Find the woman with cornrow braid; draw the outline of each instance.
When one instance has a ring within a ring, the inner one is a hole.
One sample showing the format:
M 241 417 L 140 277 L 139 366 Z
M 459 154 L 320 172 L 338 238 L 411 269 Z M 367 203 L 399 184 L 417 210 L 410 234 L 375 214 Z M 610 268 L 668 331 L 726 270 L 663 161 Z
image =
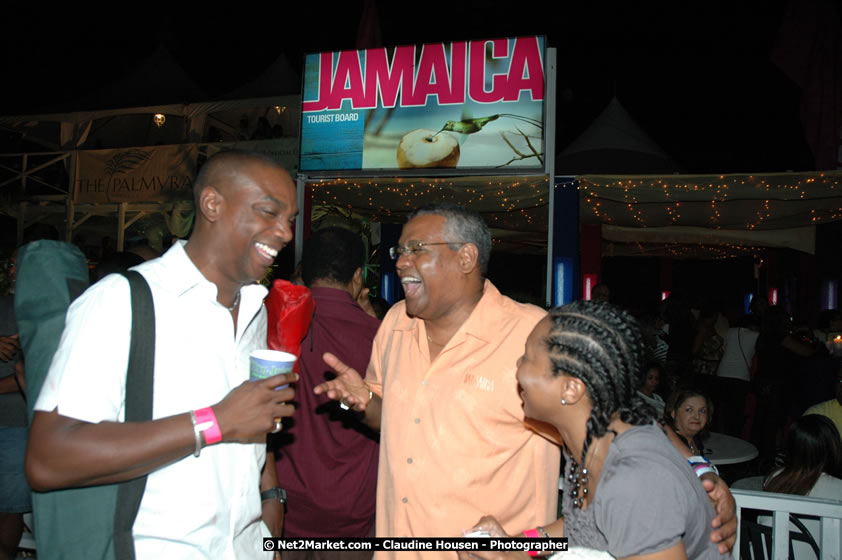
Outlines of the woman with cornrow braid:
M 717 559 L 732 546 L 735 527 L 733 500 L 725 485 L 713 474 L 703 487 L 690 465 L 675 449 L 655 421 L 655 412 L 635 394 L 644 352 L 643 338 L 637 322 L 626 312 L 606 302 L 576 302 L 551 310 L 530 335 L 518 364 L 517 377 L 526 416 L 553 425 L 563 438 L 566 463 L 564 485 L 563 518 L 545 527 L 523 530 L 525 536 L 568 537 L 569 545 L 607 552 L 617 558 Z M 484 517 L 473 529 L 504 537 L 507 533 L 493 517 Z M 496 558 L 526 553 L 471 553 L 461 553 L 462 557 Z

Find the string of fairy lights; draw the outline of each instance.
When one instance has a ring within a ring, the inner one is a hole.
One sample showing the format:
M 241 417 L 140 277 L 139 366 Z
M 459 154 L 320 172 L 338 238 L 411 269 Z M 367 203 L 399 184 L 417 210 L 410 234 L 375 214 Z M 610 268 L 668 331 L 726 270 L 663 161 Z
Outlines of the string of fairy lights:
M 487 215 L 490 228 L 503 222 L 506 216 L 514 213 L 522 218 L 527 226 L 535 225 L 536 215 L 530 211 L 548 206 L 549 179 L 545 176 L 528 177 L 450 177 L 446 178 L 426 177 L 368 178 L 364 179 L 344 178 L 315 180 L 307 184 L 312 190 L 312 204 L 328 204 L 354 210 L 371 212 L 375 220 L 384 220 L 405 214 L 424 204 L 432 202 L 450 202 L 468 206 Z
M 585 175 L 558 186 L 562 188 L 578 188 L 580 193 L 580 216 L 584 222 L 644 227 L 687 226 L 754 231 L 812 225 L 842 219 L 842 170 L 819 173 L 805 173 L 649 176 L 613 176 Z M 545 176 L 501 177 L 417 177 L 335 178 L 310 181 L 314 205 L 327 204 L 365 212 L 375 221 L 386 221 L 403 216 L 423 204 L 431 202 L 451 202 L 466 205 L 484 213 L 491 228 L 510 229 L 517 223 L 525 230 L 545 229 L 548 220 L 549 178 Z M 720 259 L 763 250 L 748 243 L 723 242 L 718 245 L 705 244 L 703 250 L 709 258 Z M 704 244 L 663 243 L 658 251 L 679 259 L 698 254 Z M 642 254 L 653 250 L 641 244 L 635 252 Z
M 782 210 L 776 204 L 799 201 L 821 203 L 821 208 L 809 208 L 809 217 L 803 225 L 842 219 L 842 172 L 826 172 L 810 176 L 806 174 L 778 174 L 759 177 L 752 175 L 719 175 L 716 182 L 708 180 L 709 176 L 682 176 L 678 179 L 646 176 L 634 177 L 583 176 L 579 178 L 579 188 L 583 193 L 582 201 L 596 220 L 605 223 L 630 222 L 641 227 L 652 227 L 667 224 L 678 225 L 682 222 L 682 209 L 703 205 L 710 208 L 703 224 L 685 224 L 720 228 L 724 210 L 728 205 L 750 201 L 755 207 L 753 218 L 738 225 L 749 230 L 760 228 Z M 518 212 L 529 218 L 524 209 L 546 206 L 549 180 L 546 176 L 504 178 L 418 178 L 324 179 L 309 183 L 313 190 L 314 203 L 366 209 L 377 215 L 388 217 L 409 211 L 421 204 L 435 200 L 456 202 L 476 208 L 482 212 Z M 619 203 L 625 210 L 619 214 L 614 206 Z M 665 216 L 657 217 L 656 212 L 663 212 Z
M 668 256 L 675 259 L 702 258 L 713 260 L 723 260 L 741 256 L 763 254 L 768 250 L 764 247 L 750 245 L 729 243 L 721 245 L 716 245 L 696 243 L 691 244 L 685 243 L 666 243 L 660 244 L 635 242 L 627 244 L 612 241 L 605 244 L 604 256 Z M 633 249 L 625 247 L 630 245 Z
M 763 175 L 676 176 L 672 177 L 640 176 L 583 176 L 579 178 L 586 213 L 599 222 L 632 224 L 642 227 L 655 227 L 667 225 L 688 225 L 709 227 L 719 229 L 724 227 L 752 230 L 780 227 L 781 220 L 797 221 L 800 226 L 842 219 L 842 171 L 830 171 L 821 173 L 787 173 Z M 723 223 L 729 208 L 744 207 L 750 204 L 753 210 L 749 213 L 740 211 L 741 223 Z M 692 209 L 691 224 L 685 219 Z

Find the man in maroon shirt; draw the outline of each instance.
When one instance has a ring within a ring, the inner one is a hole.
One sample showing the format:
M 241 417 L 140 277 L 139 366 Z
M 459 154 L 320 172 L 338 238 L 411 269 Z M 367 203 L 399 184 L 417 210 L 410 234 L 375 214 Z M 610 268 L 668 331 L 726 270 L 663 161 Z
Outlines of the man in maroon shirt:
M 381 321 L 364 312 L 356 300 L 363 288 L 361 268 L 364 262 L 364 249 L 359 235 L 342 228 L 326 228 L 313 233 L 304 245 L 302 267 L 303 281 L 310 289 L 317 304 L 309 332 L 301 343 L 300 377 L 296 387 L 298 406 L 294 424 L 288 429 L 292 442 L 279 448 L 277 469 L 280 485 L 288 491 L 284 537 L 358 537 L 373 536 L 379 443 L 376 435 L 358 421 L 356 412 L 342 410 L 337 402 L 324 395 L 315 395 L 312 388 L 333 375 L 322 359 L 323 352 L 329 351 L 359 371 L 365 371 L 370 359 L 372 342 Z M 370 557 L 372 553 L 330 551 L 332 559 Z M 285 551 L 284 559 L 318 557 L 318 552 Z

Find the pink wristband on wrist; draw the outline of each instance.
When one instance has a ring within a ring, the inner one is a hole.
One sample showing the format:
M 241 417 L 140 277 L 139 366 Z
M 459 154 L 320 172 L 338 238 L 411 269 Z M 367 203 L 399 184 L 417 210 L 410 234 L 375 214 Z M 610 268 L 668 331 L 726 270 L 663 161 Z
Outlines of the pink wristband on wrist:
M 540 538 L 541 536 L 538 531 L 537 529 L 530 529 L 528 530 L 524 530 L 523 533 L 525 537 L 532 538 Z
M 528 538 L 542 538 L 537 529 L 530 529 L 523 531 L 524 536 Z M 539 551 L 530 550 L 526 552 L 532 557 L 535 557 L 539 555 Z
M 195 410 L 195 414 L 199 431 L 203 433 L 206 445 L 210 445 L 222 441 L 222 435 L 214 413 L 211 407 L 204 408 Z

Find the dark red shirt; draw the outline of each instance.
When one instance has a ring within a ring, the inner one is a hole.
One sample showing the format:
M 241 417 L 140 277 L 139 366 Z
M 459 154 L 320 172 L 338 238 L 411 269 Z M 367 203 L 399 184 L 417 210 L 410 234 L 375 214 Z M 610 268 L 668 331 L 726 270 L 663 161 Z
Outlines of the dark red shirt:
M 309 332 L 301 344 L 300 377 L 296 387 L 297 408 L 289 428 L 285 419 L 285 436 L 292 441 L 279 447 L 277 469 L 280 486 L 287 490 L 288 497 L 284 533 L 285 537 L 364 537 L 373 534 L 379 445 L 376 435 L 356 420 L 356 413 L 342 411 L 337 403 L 324 395 L 314 395 L 313 387 L 327 379 L 330 371 L 322 359 L 323 352 L 329 351 L 354 368 L 364 377 L 371 355 L 372 342 L 381 322 L 364 312 L 346 291 L 329 288 L 312 288 L 316 309 Z

